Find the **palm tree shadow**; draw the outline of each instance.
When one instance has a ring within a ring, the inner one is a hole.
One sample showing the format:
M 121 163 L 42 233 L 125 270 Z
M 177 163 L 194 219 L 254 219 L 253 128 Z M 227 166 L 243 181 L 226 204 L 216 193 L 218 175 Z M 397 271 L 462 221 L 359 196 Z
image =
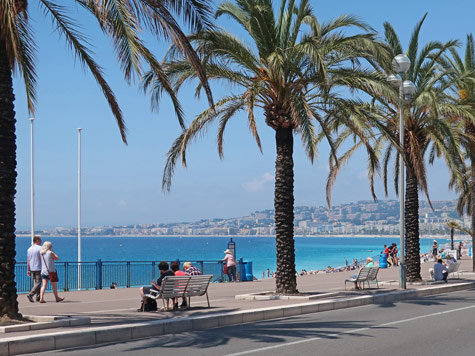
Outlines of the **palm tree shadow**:
M 370 327 L 372 320 L 353 322 L 355 321 L 313 321 L 303 322 L 300 320 L 292 317 L 278 320 L 272 320 L 251 324 L 234 326 L 223 328 L 211 329 L 204 335 L 201 333 L 190 333 L 182 334 L 178 337 L 171 335 L 165 335 L 159 338 L 150 339 L 150 341 L 140 346 L 131 348 L 127 351 L 138 351 L 156 347 L 165 348 L 195 348 L 204 349 L 211 348 L 228 344 L 231 338 L 236 339 L 244 343 L 252 343 L 252 342 L 268 344 L 282 343 L 286 341 L 289 336 L 298 339 L 303 340 L 311 338 L 334 339 L 339 339 L 341 333 L 358 337 L 373 337 L 360 331 L 357 333 L 348 332 L 348 330 L 360 329 Z

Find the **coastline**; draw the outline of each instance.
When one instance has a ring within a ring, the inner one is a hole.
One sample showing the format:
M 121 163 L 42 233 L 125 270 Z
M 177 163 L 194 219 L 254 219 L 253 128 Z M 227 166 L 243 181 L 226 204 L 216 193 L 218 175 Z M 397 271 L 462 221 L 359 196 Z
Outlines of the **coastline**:
M 207 238 L 211 237 L 230 238 L 243 237 L 254 238 L 258 237 L 267 238 L 275 238 L 275 235 L 136 235 L 125 234 L 121 235 L 82 235 L 81 238 L 105 237 L 109 238 L 120 237 L 154 237 L 158 238 L 163 237 L 186 237 Z M 294 238 L 369 238 L 390 238 L 399 239 L 400 235 L 346 235 L 342 234 L 336 235 L 323 234 L 321 235 L 294 235 Z M 425 235 L 418 237 L 421 239 L 445 239 L 450 240 L 450 236 L 446 235 Z M 58 236 L 52 235 L 41 235 L 45 237 L 52 237 L 77 238 L 77 235 L 62 235 Z M 465 237 L 469 238 L 467 234 L 454 235 L 454 240 L 459 240 Z M 16 234 L 17 237 L 27 237 L 32 236 L 29 234 Z

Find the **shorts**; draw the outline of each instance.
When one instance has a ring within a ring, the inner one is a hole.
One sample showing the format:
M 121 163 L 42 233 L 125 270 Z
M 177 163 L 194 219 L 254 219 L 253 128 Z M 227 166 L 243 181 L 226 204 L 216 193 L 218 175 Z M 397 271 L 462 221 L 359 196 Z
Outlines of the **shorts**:
M 45 275 L 41 274 L 41 279 L 44 280 L 49 280 L 49 278 L 50 280 L 49 275 Z

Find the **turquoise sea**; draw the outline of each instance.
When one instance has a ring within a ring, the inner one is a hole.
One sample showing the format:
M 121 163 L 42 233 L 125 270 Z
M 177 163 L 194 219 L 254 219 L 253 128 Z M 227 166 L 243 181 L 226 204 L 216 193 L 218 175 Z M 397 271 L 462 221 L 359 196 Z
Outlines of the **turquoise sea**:
M 158 261 L 165 260 L 169 261 L 179 259 L 180 261 L 219 260 L 225 256 L 223 252 L 227 247 L 230 237 L 174 237 L 82 237 L 82 262 L 94 262 L 100 259 L 104 261 Z M 345 265 L 347 259 L 350 264 L 353 259 L 364 259 L 369 256 L 373 257 L 380 254 L 384 244 L 396 243 L 399 247 L 399 237 L 386 238 L 324 237 L 295 237 L 296 266 L 297 272 L 303 269 L 310 270 L 323 269 L 329 266 L 336 267 Z M 271 237 L 232 237 L 236 244 L 237 257 L 253 263 L 253 274 L 258 278 L 262 278 L 262 272 L 268 268 L 274 272 L 276 268 L 276 258 L 275 239 Z M 60 261 L 69 262 L 77 261 L 77 237 L 44 237 L 43 241 L 49 240 L 53 243 L 54 251 L 60 256 Z M 30 244 L 30 237 L 17 237 L 16 249 L 17 253 L 16 260 L 20 262 L 26 262 L 26 251 Z M 421 239 L 421 252 L 428 252 L 432 244 L 432 239 Z M 448 240 L 438 239 L 439 246 L 445 244 Z

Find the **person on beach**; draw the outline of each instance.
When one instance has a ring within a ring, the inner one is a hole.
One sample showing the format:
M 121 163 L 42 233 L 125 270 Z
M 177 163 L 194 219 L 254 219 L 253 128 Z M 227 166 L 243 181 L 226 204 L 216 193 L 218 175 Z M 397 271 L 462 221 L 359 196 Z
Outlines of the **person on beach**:
M 227 275 L 230 282 L 236 282 L 236 261 L 234 257 L 229 249 L 224 250 L 225 256 L 222 261 L 226 262 L 227 270 Z
M 47 286 L 49 280 L 52 287 L 53 294 L 55 298 L 56 302 L 60 302 L 64 300 L 64 298 L 59 297 L 57 290 L 57 274 L 56 276 L 56 280 L 49 279 L 51 275 L 53 277 L 56 272 L 54 261 L 58 260 L 59 258 L 53 251 L 53 247 L 51 242 L 45 241 L 40 251 L 41 261 L 42 265 L 41 268 L 41 272 L 42 286 L 40 292 L 40 303 L 46 303 L 44 296 Z
M 433 268 L 429 269 L 429 272 L 433 280 L 438 281 L 445 281 L 447 284 L 448 270 L 447 266 L 443 265 L 443 260 L 439 258 L 435 264 L 434 264 Z
M 34 301 L 33 297 L 36 296 L 36 301 L 39 302 L 40 300 L 40 290 L 42 282 L 41 275 L 41 267 L 42 267 L 40 251 L 41 251 L 41 245 L 42 241 L 40 236 L 35 235 L 33 239 L 33 244 L 27 251 L 27 273 L 28 277 L 33 277 L 34 285 L 30 291 L 27 295 L 28 300 L 33 303 Z
M 438 252 L 438 244 L 436 240 L 433 240 L 432 250 L 432 254 L 435 260 L 436 256 L 437 258 Z
M 186 275 L 191 276 L 198 275 L 202 275 L 202 271 L 196 267 L 191 264 L 193 263 L 189 262 L 185 262 L 183 266 Z
M 463 243 L 461 240 L 458 245 L 457 254 L 457 260 L 460 260 L 462 256 L 462 252 L 461 252 L 463 247 Z

